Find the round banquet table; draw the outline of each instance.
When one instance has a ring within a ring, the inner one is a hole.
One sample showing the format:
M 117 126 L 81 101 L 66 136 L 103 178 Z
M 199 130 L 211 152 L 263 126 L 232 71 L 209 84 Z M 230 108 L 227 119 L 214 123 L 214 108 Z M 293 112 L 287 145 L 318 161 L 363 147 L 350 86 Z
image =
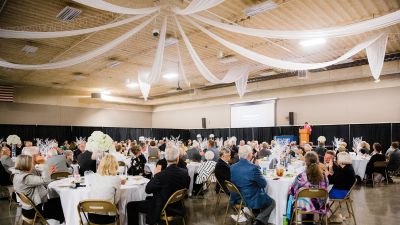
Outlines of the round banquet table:
M 368 159 L 353 159 L 352 161 L 352 165 L 354 169 L 356 175 L 361 177 L 361 179 L 364 179 L 365 174 L 367 165 L 369 161 Z
M 190 177 L 190 184 L 188 192 L 189 197 L 190 196 L 192 196 L 193 185 L 195 181 L 194 180 L 194 175 L 197 171 L 197 170 L 200 165 L 200 163 L 196 162 L 189 162 L 187 165 L 188 173 Z
M 75 189 L 64 186 L 70 183 L 70 178 L 66 178 L 64 179 L 51 182 L 48 186 L 49 194 L 49 198 L 54 198 L 59 196 L 61 201 L 62 206 L 65 218 L 65 225 L 79 225 L 79 215 L 77 210 L 77 206 L 79 202 L 83 200 L 90 199 L 89 195 L 90 191 L 90 187 L 79 187 Z M 130 175 L 126 184 L 121 186 L 121 197 L 117 207 L 118 207 L 120 219 L 120 224 L 127 224 L 126 206 L 128 202 L 145 200 L 146 197 L 145 188 L 149 180 L 144 178 L 138 182 Z
M 268 223 L 271 223 L 277 225 L 281 225 L 283 222 L 283 215 L 286 214 L 288 194 L 290 188 L 296 176 L 291 177 L 287 177 L 283 176 L 276 180 L 274 180 L 275 176 L 268 175 L 263 177 L 267 180 L 267 185 L 266 189 L 267 193 L 271 198 L 275 200 L 276 205 L 274 210 L 271 213 Z

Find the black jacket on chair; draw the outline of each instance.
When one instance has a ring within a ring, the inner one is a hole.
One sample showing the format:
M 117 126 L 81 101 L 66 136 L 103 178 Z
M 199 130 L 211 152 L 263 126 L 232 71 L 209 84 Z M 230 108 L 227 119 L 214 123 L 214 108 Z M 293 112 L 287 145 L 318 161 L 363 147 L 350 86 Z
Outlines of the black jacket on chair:
M 94 172 L 95 174 L 96 170 L 96 160 L 91 160 L 92 154 L 93 153 L 87 150 L 82 153 L 78 155 L 78 159 L 79 171 L 80 175 L 83 176 L 85 171 L 89 171 L 90 170 Z
M 374 163 L 380 161 L 386 161 L 386 159 L 385 155 L 381 154 L 376 154 L 372 156 L 367 164 L 366 170 L 366 174 L 369 176 L 371 176 L 373 172 L 381 173 L 384 177 L 385 173 L 385 168 L 376 168 L 374 167 Z
M 146 215 L 146 224 L 153 224 L 159 221 L 162 209 L 172 194 L 178 190 L 188 188 L 190 183 L 190 178 L 187 170 L 177 167 L 174 163 L 162 171 L 156 174 L 149 182 L 146 187 L 145 191 L 149 194 L 153 194 L 153 197 L 150 202 L 152 211 Z M 184 215 L 185 213 L 182 203 L 178 202 L 173 204 L 168 207 L 167 212 L 173 215 Z
M 221 159 L 219 159 L 216 165 L 214 173 L 215 173 L 216 178 L 223 188 L 225 193 L 227 193 L 229 196 L 229 192 L 225 185 L 225 180 L 230 181 L 230 165 Z M 218 186 L 217 184 L 215 189 L 218 194 L 219 188 L 219 184 Z
M 2 186 L 6 186 L 11 185 L 13 184 L 10 178 L 10 174 L 7 173 L 1 162 L 0 163 L 0 185 Z

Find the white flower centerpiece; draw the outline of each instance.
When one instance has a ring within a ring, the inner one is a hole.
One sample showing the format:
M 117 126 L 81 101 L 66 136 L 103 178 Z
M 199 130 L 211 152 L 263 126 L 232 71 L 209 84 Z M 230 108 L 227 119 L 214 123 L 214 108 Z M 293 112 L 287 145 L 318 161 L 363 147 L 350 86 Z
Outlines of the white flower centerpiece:
M 9 135 L 7 138 L 7 144 L 11 146 L 12 148 L 12 156 L 13 158 L 16 157 L 16 145 L 20 145 L 21 144 L 21 140 L 20 137 L 14 134 L 15 135 Z
M 92 152 L 93 152 L 92 157 L 93 160 L 97 160 L 97 166 L 98 166 L 102 158 L 106 152 L 113 152 L 115 151 L 115 147 L 113 139 L 108 135 L 100 131 L 94 131 L 88 139 L 88 140 L 86 144 L 86 149 Z

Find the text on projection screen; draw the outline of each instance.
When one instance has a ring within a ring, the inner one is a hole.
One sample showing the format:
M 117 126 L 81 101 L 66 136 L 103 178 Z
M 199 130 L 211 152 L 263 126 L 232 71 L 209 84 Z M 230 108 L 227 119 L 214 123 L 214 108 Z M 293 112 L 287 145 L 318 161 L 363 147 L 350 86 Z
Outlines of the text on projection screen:
M 231 105 L 231 128 L 254 127 L 271 127 L 275 126 L 275 101 L 265 101 L 267 102 L 262 102 L 254 104 L 245 104 Z

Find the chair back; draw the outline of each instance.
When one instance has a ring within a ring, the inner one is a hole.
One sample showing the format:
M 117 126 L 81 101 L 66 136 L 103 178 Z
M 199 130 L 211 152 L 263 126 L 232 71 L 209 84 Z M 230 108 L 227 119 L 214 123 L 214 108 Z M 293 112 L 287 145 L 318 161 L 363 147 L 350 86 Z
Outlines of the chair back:
M 118 224 L 119 222 L 118 208 L 113 203 L 106 201 L 102 200 L 98 200 L 92 199 L 94 200 L 86 200 L 79 202 L 78 207 L 77 205 L 78 213 L 80 218 L 81 224 L 84 224 L 82 218 L 82 212 L 85 216 L 86 220 L 89 224 L 93 224 L 86 218 L 86 214 L 88 213 L 106 215 L 115 215 L 116 220 L 113 224 Z
M 378 161 L 374 162 L 373 166 L 376 168 L 386 168 L 388 164 L 388 162 L 384 161 Z
M 126 166 L 126 163 L 122 161 L 118 161 L 118 165 L 122 167 Z
M 241 193 L 239 189 L 231 182 L 226 180 L 225 183 L 226 186 L 230 193 L 234 193 L 240 196 L 241 200 L 240 198 L 240 201 L 245 204 L 244 198 Z
M 187 189 L 181 189 L 177 191 L 172 194 L 169 198 L 164 206 L 162 211 L 165 211 L 168 205 L 178 202 L 183 200 L 187 193 Z
M 16 192 L 17 195 L 22 202 L 23 203 L 31 207 L 35 210 L 35 215 L 33 219 L 30 219 L 26 218 L 21 214 L 24 220 L 33 225 L 37 222 L 36 221 L 37 218 L 44 221 L 46 225 L 48 225 L 48 223 L 41 213 L 40 212 L 36 207 L 34 203 L 29 197 L 22 193 L 18 192 Z
M 297 194 L 297 198 L 295 199 L 302 198 L 318 198 L 322 199 L 326 198 L 327 199 L 329 195 L 327 190 L 326 189 L 314 188 L 316 189 L 310 188 L 301 188 Z
M 66 178 L 70 175 L 72 175 L 68 172 L 56 172 L 52 174 L 51 173 L 51 178 L 52 180 L 56 180 Z

